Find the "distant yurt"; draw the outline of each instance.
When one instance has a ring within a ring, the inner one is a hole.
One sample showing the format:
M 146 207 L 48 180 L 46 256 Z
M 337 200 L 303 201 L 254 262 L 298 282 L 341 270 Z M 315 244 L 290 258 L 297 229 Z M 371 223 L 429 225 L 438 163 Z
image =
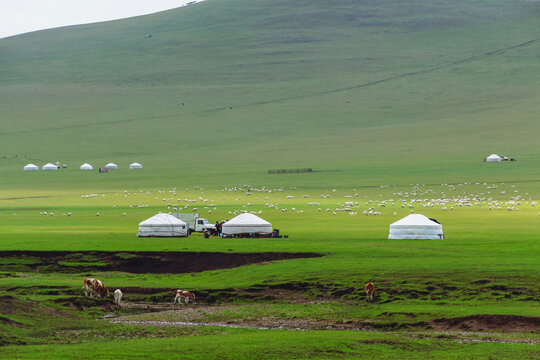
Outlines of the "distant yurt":
M 222 229 L 222 233 L 225 235 L 249 234 L 253 233 L 256 234 L 271 234 L 273 230 L 272 228 L 272 224 L 261 218 L 253 214 L 249 213 L 243 213 L 230 220 L 223 224 Z
M 58 170 L 58 166 L 51 163 L 48 163 L 42 167 L 42 170 Z
M 80 166 L 80 170 L 93 170 L 93 169 L 92 165 L 88 164 L 89 163 L 85 163 Z
M 489 156 L 484 160 L 487 162 L 501 162 L 502 160 L 503 159 L 499 156 L 495 154 L 493 154 Z
M 135 162 L 131 164 L 130 163 L 129 169 L 142 169 L 142 165 L 136 162 Z
M 109 163 L 104 167 L 110 170 L 113 169 L 118 169 L 118 166 L 116 164 L 112 163 Z
M 184 237 L 188 236 L 188 227 L 186 223 L 169 214 L 159 213 L 144 221 L 139 224 L 139 230 L 138 237 Z
M 441 240 L 444 238 L 442 229 L 442 225 L 437 222 L 432 220 L 421 214 L 411 214 L 391 224 L 390 227 L 388 239 L 410 239 L 433 240 Z
M 26 171 L 35 171 L 39 170 L 39 167 L 35 165 L 30 163 L 25 166 L 24 166 L 23 170 Z

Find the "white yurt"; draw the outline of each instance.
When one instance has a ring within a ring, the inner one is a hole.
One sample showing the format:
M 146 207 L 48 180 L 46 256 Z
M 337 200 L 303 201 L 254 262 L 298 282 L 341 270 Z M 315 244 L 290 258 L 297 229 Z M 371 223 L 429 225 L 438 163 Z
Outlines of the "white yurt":
M 89 163 L 85 163 L 80 166 L 80 170 L 93 170 L 93 169 L 92 165 L 88 164 Z
M 495 154 L 493 154 L 489 156 L 484 160 L 487 162 L 501 162 L 502 160 L 503 159 L 499 156 Z
M 159 213 L 144 221 L 139 224 L 139 230 L 138 237 L 184 237 L 188 236 L 188 227 L 186 223 L 169 214 Z
M 135 162 L 131 164 L 130 163 L 129 169 L 142 169 L 142 165 L 136 162 Z
M 271 234 L 273 230 L 272 228 L 272 224 L 261 218 L 253 214 L 249 213 L 243 213 L 226 222 L 222 227 L 222 232 L 224 235 L 245 234 L 249 233 L 264 234 Z
M 110 169 L 118 169 L 118 166 L 116 164 L 112 163 L 108 163 L 105 167 L 105 168 Z
M 24 166 L 23 170 L 26 171 L 35 171 L 39 170 L 39 167 L 31 163 Z
M 51 163 L 48 163 L 42 167 L 42 170 L 58 170 L 58 166 Z
M 391 224 L 388 239 L 404 239 L 441 240 L 444 238 L 442 229 L 442 225 L 437 222 L 432 220 L 421 214 L 411 214 Z

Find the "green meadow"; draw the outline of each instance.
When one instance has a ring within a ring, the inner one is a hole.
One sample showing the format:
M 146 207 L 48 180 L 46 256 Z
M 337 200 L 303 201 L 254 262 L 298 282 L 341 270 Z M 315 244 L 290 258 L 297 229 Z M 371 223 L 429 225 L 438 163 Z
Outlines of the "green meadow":
M 390 335 L 383 334 L 324 331 L 303 332 L 275 331 L 264 332 L 248 331 L 215 330 L 206 334 L 181 334 L 174 338 L 160 338 L 151 340 L 131 339 L 101 344 L 97 350 L 94 342 L 87 342 L 75 345 L 7 347 L 4 354 L 8 357 L 19 358 L 46 359 L 50 358 L 69 359 L 85 358 L 89 354 L 104 358 L 127 354 L 136 359 L 175 359 L 179 357 L 190 359 L 204 358 L 211 359 L 229 358 L 233 359 L 248 358 L 268 359 L 283 358 L 303 359 L 322 358 L 350 359 L 363 358 L 408 359 L 426 358 L 439 359 L 475 359 L 490 356 L 502 359 L 517 358 L 534 358 L 535 354 L 529 345 L 517 344 L 505 345 L 480 343 L 469 346 L 444 339 L 416 339 L 408 341 L 401 341 Z M 214 343 L 212 347 L 208 349 L 208 342 Z
M 539 294 L 540 155 L 538 151 L 540 47 L 538 28 L 540 3 L 528 1 L 394 1 L 362 2 L 209 0 L 202 3 L 137 18 L 44 31 L 0 39 L 0 253 L 0 358 L 82 358 L 86 357 L 177 358 L 180 350 L 185 358 L 515 358 L 534 358 L 538 342 Z M 105 251 L 127 259 L 142 251 L 242 253 L 295 252 L 318 253 L 321 257 L 268 261 L 188 273 L 111 271 L 94 251 Z M 138 223 L 159 212 L 199 213 L 213 223 L 250 211 L 269 221 L 289 238 L 271 239 L 226 239 L 195 234 L 187 238 L 137 238 Z M 441 241 L 387 240 L 389 225 L 414 211 L 442 222 L 445 239 Z M 86 299 L 81 288 L 83 277 L 101 278 L 110 289 L 123 288 L 127 306 L 116 311 L 111 299 Z M 199 301 L 184 308 L 170 308 L 173 289 L 195 291 Z M 72 251 L 51 268 L 34 251 Z M 40 166 L 58 161 L 70 167 L 56 171 L 21 171 L 28 162 Z M 492 153 L 516 158 L 515 162 L 485 163 L 481 160 Z M 363 287 L 367 281 L 376 283 L 376 301 L 366 302 Z M 269 174 L 269 169 L 313 168 L 313 173 Z M 211 326 L 154 326 L 152 322 L 172 323 L 176 320 Z M 101 175 L 96 169 L 112 161 L 120 168 Z M 79 171 L 84 161 L 93 164 L 95 171 Z M 127 170 L 134 160 L 143 164 L 143 170 Z M 109 323 L 107 313 L 123 323 Z
M 99 270 L 103 263 L 90 253 L 80 260 L 67 257 L 60 265 L 94 267 L 85 271 L 36 271 L 39 258 L 14 254 L 2 260 L 2 290 L 22 301 L 38 301 L 42 306 L 67 312 L 61 318 L 74 311 L 62 304 L 81 305 L 74 318 L 60 327 L 53 321 L 40 331 L 36 321 L 40 316 L 19 311 L 8 315 L 9 319 L 28 325 L 32 330 L 15 329 L 13 335 L 3 340 L 8 343 L 22 338 L 29 343 L 71 343 L 70 334 L 90 331 L 92 340 L 99 331 L 110 332 L 110 347 L 122 337 L 147 338 L 147 331 L 159 331 L 158 337 L 175 339 L 178 333 L 161 330 L 127 330 L 121 325 L 88 325 L 84 322 L 105 314 L 99 302 L 83 303 L 81 278 L 91 275 L 102 279 L 110 289 L 122 288 L 127 302 L 172 302 L 171 290 L 184 287 L 202 295 L 198 316 L 161 312 L 145 314 L 126 309 L 116 313 L 126 321 L 194 321 L 198 323 L 256 325 L 263 319 L 265 324 L 296 323 L 316 329 L 332 324 L 380 329 L 412 346 L 416 346 L 409 334 L 430 329 L 435 320 L 487 315 L 534 318 L 538 316 L 538 246 L 536 233 L 538 213 L 533 194 L 523 192 L 520 184 L 479 184 L 385 187 L 365 189 L 270 189 L 265 192 L 217 189 L 154 189 L 87 194 L 70 191 L 48 193 L 47 198 L 31 200 L 34 207 L 3 208 L 1 217 L 4 232 L 0 238 L 4 250 L 32 250 L 85 252 L 99 250 L 120 254 L 139 251 L 223 252 L 317 252 L 324 257 L 269 262 L 193 273 L 137 273 Z M 187 238 L 140 238 L 136 236 L 138 223 L 158 212 L 168 212 L 168 204 L 194 207 L 211 220 L 232 218 L 230 213 L 249 209 L 270 221 L 290 238 L 279 239 L 225 239 L 194 234 Z M 412 211 L 419 212 L 443 222 L 446 240 L 387 240 L 388 225 Z M 483 201 L 471 207 L 425 206 L 424 198 L 437 199 L 450 192 L 454 198 L 490 196 L 490 192 L 502 205 L 520 193 L 526 198 L 514 210 L 491 208 Z M 364 301 L 363 283 L 374 280 L 378 286 L 376 303 Z M 241 296 L 242 292 L 267 287 L 275 290 L 278 296 Z M 353 213 L 335 210 L 350 199 L 356 203 Z M 534 328 L 519 333 L 518 339 L 538 339 Z M 379 216 L 366 216 L 361 212 L 374 206 L 381 212 Z M 304 351 L 319 351 L 303 341 L 298 341 Z M 53 354 L 63 357 L 61 348 L 52 347 Z M 447 343 L 448 339 L 437 345 L 451 351 Z M 242 343 L 233 342 L 232 348 L 242 349 Z M 145 294 L 131 288 L 149 288 Z M 387 355 L 400 358 L 401 351 Z M 258 330 L 262 339 L 268 330 Z M 436 332 L 425 337 L 445 336 Z M 293 287 L 283 296 L 281 290 Z M 41 214 L 44 210 L 56 216 Z M 8 200 L 12 203 L 29 200 Z M 279 204 L 276 210 L 269 204 Z M 385 207 L 378 206 L 386 200 Z

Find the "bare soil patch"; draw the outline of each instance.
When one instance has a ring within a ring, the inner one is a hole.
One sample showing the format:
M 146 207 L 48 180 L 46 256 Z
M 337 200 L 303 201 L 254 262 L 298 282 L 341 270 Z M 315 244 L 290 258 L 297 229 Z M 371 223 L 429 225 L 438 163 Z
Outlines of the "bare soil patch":
M 72 309 L 79 310 L 83 310 L 87 308 L 98 308 L 104 311 L 112 311 L 115 309 L 115 305 L 111 298 L 97 298 L 91 297 L 75 296 L 77 297 L 72 297 L 55 299 L 54 302 L 68 307 Z
M 17 300 L 18 299 L 13 296 L 9 295 L 2 295 L 4 296 L 0 296 L 0 305 L 1 313 L 4 314 L 13 314 L 16 308 Z
M 1 316 L 0 317 L 0 323 L 1 323 L 12 326 L 19 327 L 23 327 L 23 324 L 14 320 Z
M 512 332 L 540 331 L 540 317 L 534 317 L 511 315 L 473 315 L 469 316 L 452 318 L 437 319 L 430 322 L 433 327 L 437 329 L 448 330 L 500 330 Z
M 229 253 L 207 252 L 105 252 L 99 251 L 83 252 L 61 251 L 1 251 L 0 256 L 0 271 L 22 271 L 72 273 L 103 271 L 117 271 L 142 274 L 147 273 L 188 273 L 219 269 L 232 268 L 245 265 L 290 259 L 319 257 L 324 255 L 313 253 L 287 253 L 279 252 L 257 253 Z M 31 262 L 25 261 L 32 258 Z

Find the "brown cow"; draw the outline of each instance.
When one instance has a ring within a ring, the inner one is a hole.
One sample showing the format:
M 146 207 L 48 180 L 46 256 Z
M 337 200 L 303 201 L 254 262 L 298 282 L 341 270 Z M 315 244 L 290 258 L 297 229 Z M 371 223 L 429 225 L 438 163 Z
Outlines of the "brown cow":
M 374 282 L 367 282 L 365 286 L 366 296 L 366 300 L 369 301 L 373 301 L 373 297 L 375 293 L 375 287 L 373 283 Z
M 83 281 L 83 288 L 85 291 L 85 296 L 87 296 L 94 297 L 92 296 L 101 297 L 105 297 L 109 295 L 109 291 L 108 290 L 103 283 L 103 282 L 97 279 L 93 278 L 85 278 Z
M 173 301 L 173 304 L 177 302 L 179 303 L 177 304 L 181 304 L 181 299 L 184 299 L 184 303 L 187 304 L 191 301 L 189 300 L 194 301 L 195 299 L 195 295 L 192 293 L 187 291 L 181 290 L 177 290 L 176 293 L 175 297 Z

